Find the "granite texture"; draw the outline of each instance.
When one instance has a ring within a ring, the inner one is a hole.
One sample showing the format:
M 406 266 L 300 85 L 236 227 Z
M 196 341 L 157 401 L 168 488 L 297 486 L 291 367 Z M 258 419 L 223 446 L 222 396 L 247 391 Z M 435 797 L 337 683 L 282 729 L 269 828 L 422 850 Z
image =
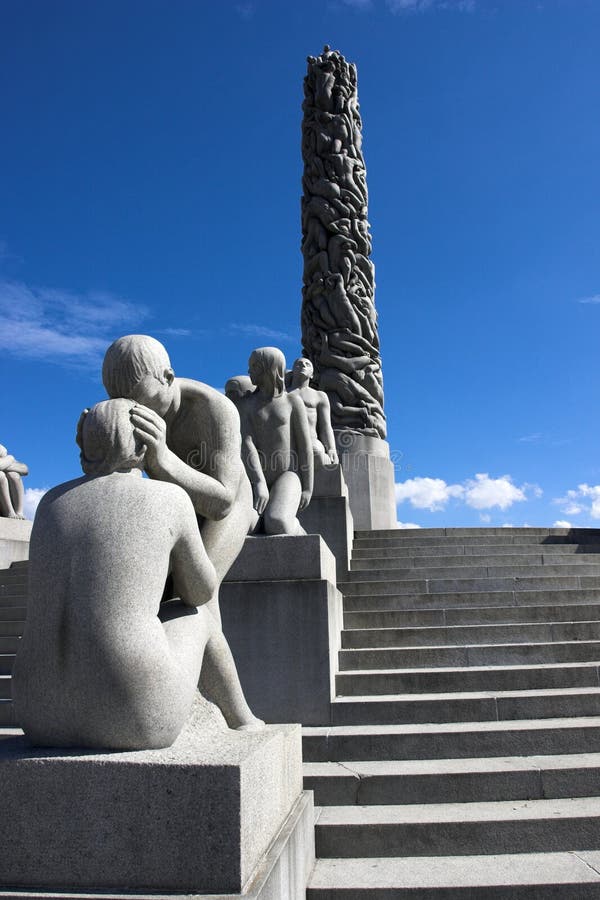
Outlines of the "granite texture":
M 27 560 L 29 556 L 29 545 L 32 527 L 32 522 L 26 520 L 12 519 L 0 517 L 0 569 L 8 568 L 13 562 Z
M 384 441 L 371 436 L 355 435 L 342 431 L 336 431 L 336 437 L 342 470 L 348 489 L 350 506 L 356 530 L 378 530 L 395 528 L 397 521 L 395 497 L 395 485 L 394 466 L 390 458 L 389 445 Z
M 97 753 L 34 750 L 21 738 L 0 738 L 0 778 L 3 788 L 0 810 L 0 840 L 2 848 L 0 886 L 72 890 L 206 892 L 240 892 L 254 874 L 300 796 L 302 788 L 300 730 L 298 726 L 270 726 L 252 734 L 229 731 L 217 708 L 198 698 L 189 722 L 172 747 L 161 750 L 103 754 Z

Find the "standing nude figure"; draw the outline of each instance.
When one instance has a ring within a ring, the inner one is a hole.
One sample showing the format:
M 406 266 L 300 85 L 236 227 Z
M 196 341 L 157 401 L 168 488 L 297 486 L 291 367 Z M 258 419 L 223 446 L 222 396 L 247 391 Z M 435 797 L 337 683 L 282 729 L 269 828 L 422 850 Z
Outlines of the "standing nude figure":
M 79 431 L 83 477 L 58 486 L 42 497 L 32 532 L 27 623 L 14 668 L 13 690 L 20 723 L 31 742 L 44 746 L 76 746 L 122 750 L 163 748 L 172 745 L 189 715 L 197 689 L 204 651 L 223 639 L 219 624 L 207 607 L 218 581 L 199 534 L 191 500 L 178 485 L 142 478 L 146 449 L 135 437 L 131 418 L 132 400 L 102 401 L 81 417 Z M 224 681 L 221 687 L 221 708 L 227 720 L 236 720 L 236 686 Z M 165 581 L 170 573 L 181 600 L 161 605 Z
M 289 393 L 297 393 L 301 398 L 306 409 L 315 464 L 315 469 L 339 463 L 330 416 L 330 404 L 326 393 L 310 387 L 309 383 L 314 371 L 312 363 L 306 357 L 301 357 L 295 360 L 292 371 L 291 383 L 288 389 Z
M 173 483 L 182 487 L 191 499 L 206 552 L 215 569 L 218 583 L 207 606 L 220 625 L 218 587 L 241 550 L 246 536 L 256 517 L 252 503 L 252 491 L 241 460 L 241 442 L 239 416 L 234 405 L 216 389 L 195 380 L 176 378 L 165 347 L 153 338 L 145 335 L 129 335 L 118 339 L 108 348 L 103 365 L 103 383 L 110 397 L 128 397 L 136 402 L 131 414 L 135 435 L 146 447 L 145 470 L 151 479 Z M 259 727 L 263 723 L 253 715 L 245 700 L 229 646 L 222 632 L 206 647 L 200 685 L 201 693 L 222 708 L 222 684 L 235 685 L 235 703 L 229 703 L 226 717 L 229 727 Z
M 29 472 L 27 465 L 16 460 L 3 445 L 0 445 L 0 516 L 10 518 L 21 519 L 25 518 L 23 511 L 24 491 L 22 481 L 22 476 L 26 476 Z
M 254 505 L 267 535 L 300 535 L 305 533 L 297 518 L 297 512 L 307 506 L 312 496 L 314 467 L 310 433 L 305 407 L 300 396 L 285 391 L 285 358 L 281 351 L 271 346 L 254 350 L 249 359 L 249 374 L 257 390 L 245 397 L 240 406 L 243 441 L 243 458 L 254 492 Z

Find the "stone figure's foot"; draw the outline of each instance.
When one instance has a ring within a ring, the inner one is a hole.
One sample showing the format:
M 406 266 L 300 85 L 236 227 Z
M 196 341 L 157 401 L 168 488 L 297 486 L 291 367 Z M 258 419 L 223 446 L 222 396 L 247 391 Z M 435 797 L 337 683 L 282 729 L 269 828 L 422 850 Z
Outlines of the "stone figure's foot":
M 253 732 L 262 730 L 265 726 L 265 722 L 261 720 L 256 717 L 252 717 L 252 720 L 244 724 L 237 726 L 234 730 L 241 732 Z

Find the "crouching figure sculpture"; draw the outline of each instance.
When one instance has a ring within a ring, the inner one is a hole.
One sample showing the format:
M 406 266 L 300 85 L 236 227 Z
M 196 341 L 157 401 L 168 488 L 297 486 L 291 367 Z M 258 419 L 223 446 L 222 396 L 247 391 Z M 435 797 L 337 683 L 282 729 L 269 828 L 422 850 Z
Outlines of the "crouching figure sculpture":
M 29 603 L 26 629 L 14 668 L 14 698 L 19 722 L 32 743 L 43 746 L 75 746 L 118 750 L 163 748 L 172 745 L 187 720 L 196 694 L 205 647 L 213 640 L 224 641 L 218 618 L 206 605 L 216 589 L 217 576 L 205 550 L 190 497 L 176 484 L 142 478 L 146 448 L 135 436 L 131 416 L 133 400 L 118 399 L 101 402 L 83 415 L 79 427 L 83 477 L 58 486 L 45 495 L 39 506 L 31 538 Z M 229 685 L 232 673 L 224 670 L 218 702 L 230 728 L 239 725 L 228 702 L 240 684 Z M 160 605 L 167 576 L 171 574 L 178 599 Z

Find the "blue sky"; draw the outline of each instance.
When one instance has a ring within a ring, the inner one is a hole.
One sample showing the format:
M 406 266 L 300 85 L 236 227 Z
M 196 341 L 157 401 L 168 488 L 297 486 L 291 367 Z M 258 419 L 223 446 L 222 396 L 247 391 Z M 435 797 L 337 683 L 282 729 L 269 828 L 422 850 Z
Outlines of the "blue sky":
M 3 136 L 0 145 L 0 291 L 1 443 L 30 466 L 30 508 L 38 491 L 79 474 L 74 430 L 81 408 L 105 397 L 98 373 L 104 348 L 121 333 L 146 332 L 164 340 L 177 373 L 221 387 L 229 376 L 243 372 L 252 347 L 278 343 L 290 361 L 298 354 L 301 275 L 299 204 L 301 186 L 300 123 L 305 58 L 329 43 L 358 65 L 390 447 L 397 465 L 399 521 L 421 525 L 600 525 L 600 459 L 598 338 L 600 321 L 600 4 L 595 0 L 312 0 L 304 2 L 168 0 L 3 0 L 0 4 L 0 94 Z

